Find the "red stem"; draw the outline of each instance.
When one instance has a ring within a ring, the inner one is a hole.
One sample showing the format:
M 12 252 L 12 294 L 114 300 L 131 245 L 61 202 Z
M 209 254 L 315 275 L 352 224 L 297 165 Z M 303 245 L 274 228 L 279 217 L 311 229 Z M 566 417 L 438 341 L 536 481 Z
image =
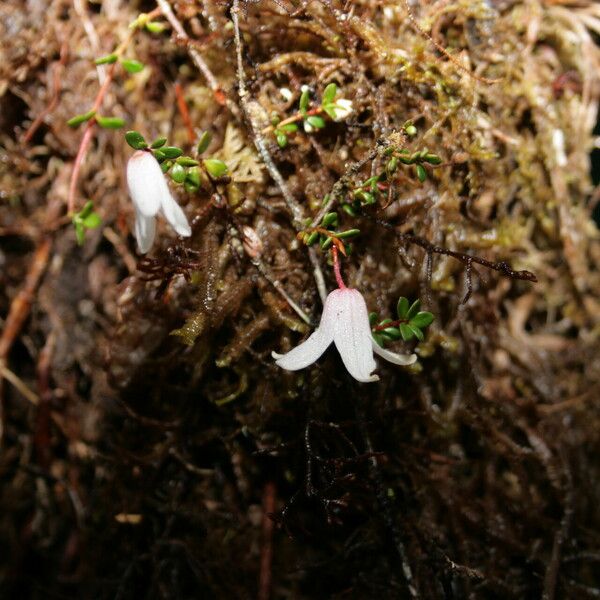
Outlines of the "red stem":
M 346 289 L 346 286 L 341 274 L 340 265 L 339 253 L 338 249 L 335 245 L 332 247 L 333 267 L 335 276 L 337 284 L 339 289 Z

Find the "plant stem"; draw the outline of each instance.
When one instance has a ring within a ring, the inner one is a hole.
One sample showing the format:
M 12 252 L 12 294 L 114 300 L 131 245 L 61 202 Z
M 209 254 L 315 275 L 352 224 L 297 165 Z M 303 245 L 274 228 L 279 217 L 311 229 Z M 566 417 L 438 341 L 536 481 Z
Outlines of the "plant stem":
M 338 284 L 338 288 L 343 290 L 347 288 L 341 274 L 339 254 L 339 249 L 335 246 L 332 247 L 333 267 L 335 276 L 337 284 Z

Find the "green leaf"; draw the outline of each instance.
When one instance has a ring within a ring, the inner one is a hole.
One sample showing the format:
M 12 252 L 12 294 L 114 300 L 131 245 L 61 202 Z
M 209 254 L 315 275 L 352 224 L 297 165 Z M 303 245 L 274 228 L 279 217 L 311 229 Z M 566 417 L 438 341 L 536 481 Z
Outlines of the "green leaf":
M 184 167 L 180 164 L 174 164 L 169 174 L 172 180 L 179 184 L 183 183 L 186 178 L 187 173 Z
M 424 339 L 424 335 L 421 330 L 417 327 L 412 325 L 409 322 L 408 326 L 415 336 L 419 341 L 423 341 Z
M 138 73 L 144 69 L 145 65 L 141 62 L 137 60 L 133 59 L 121 59 L 121 63 L 124 69 L 129 73 L 133 74 Z
M 332 104 L 330 104 L 322 107 L 325 113 L 334 121 L 337 117 L 337 110 L 336 105 Z
M 96 116 L 95 118 L 97 122 L 102 128 L 111 129 L 117 129 L 123 127 L 125 123 L 124 119 L 117 117 L 106 117 Z
M 79 220 L 74 220 L 73 223 L 74 225 L 77 244 L 81 246 L 85 240 L 85 229 L 83 223 Z
M 399 327 L 400 333 L 404 341 L 409 341 L 414 338 L 414 333 L 412 329 L 406 324 L 403 323 L 399 325 Z
M 194 186 L 197 188 L 200 187 L 201 181 L 201 172 L 199 167 L 195 166 L 190 168 L 187 172 L 187 176 L 186 180 L 190 182 Z
M 285 148 L 288 144 L 288 140 L 287 136 L 283 133 L 277 132 L 276 135 L 276 139 L 277 143 L 281 148 Z
M 115 63 L 118 59 L 118 57 L 116 53 L 112 53 L 98 58 L 94 61 L 96 65 L 111 64 Z
M 209 131 L 205 131 L 201 136 L 197 146 L 197 154 L 201 154 L 206 151 L 211 141 L 212 137 L 211 133 Z
M 299 108 L 300 112 L 304 114 L 306 111 L 308 107 L 309 103 L 310 91 L 306 88 L 302 93 L 299 102 Z
M 217 179 L 224 176 L 228 174 L 228 168 L 226 164 L 222 161 L 218 159 L 204 159 L 203 162 L 204 166 L 211 177 Z
M 347 203 L 343 203 L 341 206 L 342 210 L 348 214 L 349 216 L 356 217 L 356 211 L 353 206 Z
M 372 333 L 372 336 L 375 341 L 380 347 L 384 347 L 385 340 L 384 336 L 380 333 L 379 332 L 376 332 Z
M 67 121 L 67 125 L 74 128 L 89 120 L 95 116 L 96 112 L 95 110 L 91 110 L 85 113 L 77 115 L 73 117 Z
M 321 241 L 320 246 L 322 250 L 325 250 L 329 248 L 333 243 L 333 238 L 324 236 L 324 239 Z
M 157 152 L 160 152 L 164 158 L 175 159 L 182 156 L 183 152 L 181 148 L 173 146 L 164 146 Z
M 397 304 L 397 314 L 400 319 L 405 319 L 409 309 L 409 300 L 405 297 L 400 297 Z
M 287 134 L 297 132 L 298 130 L 298 125 L 295 123 L 289 123 L 276 128 L 280 131 Z
M 167 143 L 167 138 L 163 136 L 157 138 L 152 142 L 150 146 L 152 149 L 156 149 L 160 148 L 165 145 L 166 141 Z
M 417 134 L 417 129 L 414 125 L 410 124 L 404 127 L 405 131 L 408 136 L 413 137 Z
M 428 326 L 432 323 L 434 319 L 434 315 L 430 312 L 424 311 L 419 312 L 410 320 L 409 325 L 413 325 L 419 328 L 424 328 Z
M 432 154 L 426 154 L 423 158 L 425 161 L 431 164 L 437 165 L 442 163 L 442 159 L 438 155 Z
M 306 122 L 311 126 L 316 129 L 321 129 L 325 127 L 325 122 L 323 118 L 317 115 L 314 115 L 307 117 Z
M 323 93 L 322 100 L 322 105 L 326 105 L 332 103 L 337 93 L 337 87 L 335 83 L 329 83 L 326 87 Z
M 373 327 L 377 321 L 378 317 L 378 315 L 376 312 L 373 312 L 369 313 L 369 324 Z
M 165 24 L 159 22 L 151 21 L 150 21 L 145 24 L 145 28 L 150 32 L 156 34 L 162 33 L 166 28 Z
M 84 227 L 87 229 L 94 229 L 100 226 L 102 222 L 101 217 L 97 213 L 93 212 L 84 218 L 82 222 Z
M 418 178 L 420 182 L 424 182 L 427 178 L 427 172 L 424 167 L 420 164 L 416 164 L 416 173 Z
M 185 167 L 187 167 L 199 165 L 198 161 L 190 157 L 186 156 L 182 156 L 176 159 L 176 163 Z
M 128 131 L 125 135 L 125 140 L 132 148 L 137 149 L 143 149 L 147 147 L 147 144 L 144 138 L 139 132 L 135 131 Z
M 173 161 L 169 160 L 166 160 L 160 164 L 161 170 L 163 173 L 167 173 L 169 169 L 173 166 Z M 155 154 L 155 159 L 156 157 L 156 152 Z
M 387 337 L 392 340 L 398 340 L 401 338 L 401 334 L 398 328 L 394 327 L 389 327 L 385 329 L 381 332 L 381 333 Z
M 406 319 L 410 320 L 419 312 L 420 304 L 420 300 L 418 299 L 413 302 L 406 314 Z
M 76 218 L 82 220 L 84 219 L 93 212 L 93 201 L 89 200 L 85 204 L 82 210 L 75 214 L 74 218 Z
M 339 239 L 343 239 L 343 240 L 352 238 L 360 234 L 360 230 L 358 229 L 351 229 L 341 232 L 337 232 L 336 234 Z
M 313 244 L 317 241 L 319 237 L 319 233 L 316 231 L 314 231 L 309 234 L 307 234 L 304 240 L 304 242 L 307 246 L 311 246 Z
M 323 219 L 322 224 L 324 228 L 328 228 L 331 226 L 337 226 L 338 220 L 338 216 L 336 212 L 330 212 L 325 215 Z

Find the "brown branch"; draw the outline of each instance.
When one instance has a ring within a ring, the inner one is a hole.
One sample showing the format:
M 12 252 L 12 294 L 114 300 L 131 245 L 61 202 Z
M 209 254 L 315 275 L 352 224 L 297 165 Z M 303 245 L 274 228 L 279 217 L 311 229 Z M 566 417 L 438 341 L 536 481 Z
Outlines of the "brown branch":
M 263 494 L 263 513 L 262 524 L 263 544 L 261 550 L 260 572 L 259 579 L 258 600 L 269 600 L 271 593 L 272 574 L 273 536 L 274 522 L 271 515 L 275 512 L 276 490 L 275 482 L 267 482 L 264 487 Z

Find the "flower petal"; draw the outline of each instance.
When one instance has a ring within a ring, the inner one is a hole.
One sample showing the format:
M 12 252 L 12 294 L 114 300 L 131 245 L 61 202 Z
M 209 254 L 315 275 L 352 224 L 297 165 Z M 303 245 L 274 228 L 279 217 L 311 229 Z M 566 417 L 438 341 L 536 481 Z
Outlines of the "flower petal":
M 156 220 L 154 216 L 146 217 L 139 211 L 136 208 L 135 227 L 135 235 L 140 253 L 145 254 L 150 250 L 154 242 L 155 234 Z
M 319 326 L 304 342 L 284 355 L 272 352 L 272 356 L 276 359 L 276 364 L 282 368 L 293 371 L 301 369 L 315 362 L 324 352 L 333 341 L 334 339 L 335 320 L 337 317 L 335 297 L 334 296 L 335 292 L 331 292 L 328 296 L 325 302 L 321 319 Z
M 273 358 L 276 359 L 276 364 L 280 367 L 287 370 L 294 371 L 304 368 L 313 363 L 321 356 L 334 339 L 327 331 L 325 331 L 319 326 L 304 342 L 287 353 L 283 355 L 273 352 L 272 353 Z
M 162 212 L 168 222 L 178 234 L 185 237 L 189 237 L 191 234 L 191 228 L 184 212 L 171 195 L 171 194 L 167 187 L 166 194 L 163 194 L 162 199 Z M 164 183 L 166 187 L 167 185 L 165 181 Z
M 403 354 L 398 354 L 390 351 L 383 348 L 374 340 L 372 340 L 372 345 L 374 352 L 386 360 L 390 362 L 395 364 L 404 366 L 411 365 L 415 363 L 418 357 L 414 353 L 409 355 Z
M 364 298 L 358 290 L 345 288 L 332 292 L 328 298 L 335 296 L 336 317 L 335 322 L 334 341 L 344 364 L 349 373 L 357 380 L 363 382 L 370 382 L 377 381 L 380 377 L 371 374 L 377 366 L 373 357 L 372 339 L 367 308 Z
M 129 160 L 127 166 L 127 182 L 130 195 L 137 211 L 146 217 L 155 216 L 160 208 L 162 196 L 168 188 L 158 162 L 150 152 L 143 151 L 139 150 L 134 153 Z

